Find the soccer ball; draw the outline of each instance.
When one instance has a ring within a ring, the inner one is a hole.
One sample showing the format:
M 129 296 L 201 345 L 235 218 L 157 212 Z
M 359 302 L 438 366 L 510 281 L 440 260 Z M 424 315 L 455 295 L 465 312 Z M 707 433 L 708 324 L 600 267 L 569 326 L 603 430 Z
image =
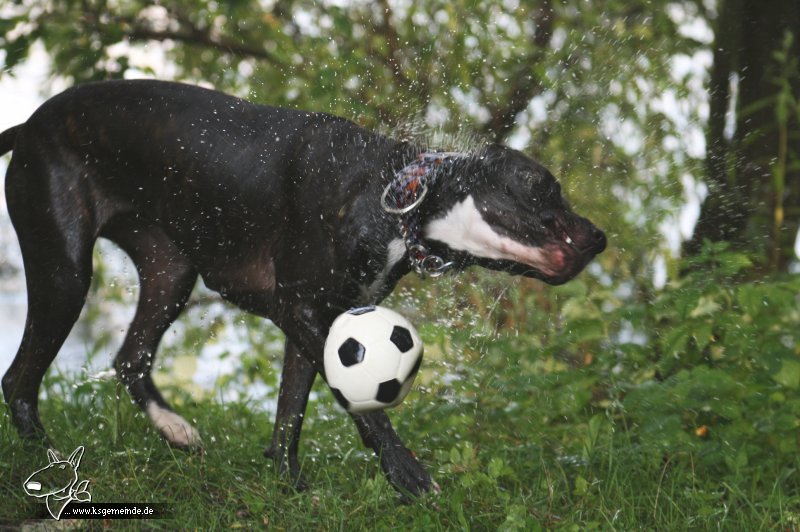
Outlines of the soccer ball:
M 378 306 L 370 306 L 350 310 L 337 317 L 331 327 L 324 347 L 324 364 L 327 382 L 340 404 L 351 413 L 362 413 L 395 406 L 401 402 L 409 391 L 422 361 L 423 345 L 416 331 L 409 321 L 394 311 Z

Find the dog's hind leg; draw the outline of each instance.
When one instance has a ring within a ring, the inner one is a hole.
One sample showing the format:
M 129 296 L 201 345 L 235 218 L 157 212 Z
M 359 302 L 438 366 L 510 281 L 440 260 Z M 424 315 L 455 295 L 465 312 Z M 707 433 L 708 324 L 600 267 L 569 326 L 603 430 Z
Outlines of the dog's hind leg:
M 137 309 L 122 346 L 115 359 L 115 367 L 119 378 L 125 385 L 135 403 L 145 411 L 163 436 L 173 445 L 184 448 L 200 446 L 200 437 L 195 428 L 182 417 L 173 411 L 153 383 L 151 372 L 156 351 L 163 335 L 184 309 L 197 279 L 197 272 L 161 229 L 155 226 L 134 225 L 127 221 L 108 227 L 102 234 L 118 244 L 131 258 L 136 266 L 140 282 L 140 293 Z
M 28 309 L 26 322 L 21 343 L 14 360 L 1 381 L 5 399 L 11 408 L 12 421 L 23 438 L 43 440 L 47 445 L 49 443 L 38 413 L 38 394 L 42 379 L 79 316 L 89 288 L 91 275 L 91 247 L 86 253 L 88 259 L 85 264 L 77 265 L 66 257 L 60 255 L 46 242 L 41 242 L 41 252 L 22 252 L 27 277 Z
M 293 486 L 298 489 L 305 489 L 306 485 L 301 476 L 298 455 L 298 449 L 302 425 L 310 391 L 317 373 L 313 366 L 293 343 L 287 339 L 276 416 L 271 445 L 263 454 L 274 461 L 280 475 L 288 475 Z
M 23 438 L 49 442 L 38 412 L 38 393 L 43 378 L 79 316 L 89 289 L 92 271 L 92 247 L 95 239 L 88 208 L 78 200 L 67 204 L 59 204 L 47 196 L 45 181 L 55 175 L 52 180 L 69 177 L 55 169 L 38 167 L 36 163 L 20 165 L 13 160 L 6 179 L 6 187 L 9 212 L 18 235 L 26 277 L 28 304 L 26 323 L 18 352 L 2 380 L 4 397 L 10 408 L 12 421 Z

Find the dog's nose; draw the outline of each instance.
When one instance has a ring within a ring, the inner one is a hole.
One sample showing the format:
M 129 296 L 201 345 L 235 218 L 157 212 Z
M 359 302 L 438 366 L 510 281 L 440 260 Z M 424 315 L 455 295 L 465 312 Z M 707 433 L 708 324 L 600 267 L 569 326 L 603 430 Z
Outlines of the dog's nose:
M 31 481 L 26 484 L 26 489 L 30 491 L 37 491 L 41 490 L 41 485 L 39 482 Z
M 606 236 L 604 232 L 598 228 L 593 226 L 590 232 L 591 249 L 597 254 L 601 253 L 605 249 L 607 245 L 607 240 Z

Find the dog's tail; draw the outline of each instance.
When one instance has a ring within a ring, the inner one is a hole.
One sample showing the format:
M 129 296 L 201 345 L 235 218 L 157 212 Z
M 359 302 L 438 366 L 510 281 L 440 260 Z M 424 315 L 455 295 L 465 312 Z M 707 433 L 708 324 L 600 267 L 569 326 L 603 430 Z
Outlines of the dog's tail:
M 0 135 L 0 156 L 12 150 L 18 133 L 22 126 L 22 124 L 20 124 L 3 131 Z

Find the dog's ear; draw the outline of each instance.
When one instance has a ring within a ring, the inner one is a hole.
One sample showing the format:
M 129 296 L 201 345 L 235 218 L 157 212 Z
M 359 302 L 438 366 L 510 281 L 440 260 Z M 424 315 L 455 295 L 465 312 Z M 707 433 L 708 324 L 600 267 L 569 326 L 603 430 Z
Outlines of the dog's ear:
M 47 449 L 49 464 L 54 464 L 59 462 L 59 460 L 55 453 L 54 453 L 52 449 Z
M 75 449 L 75 451 L 69 456 L 68 461 L 72 466 L 73 468 L 77 469 L 79 465 L 84 452 L 84 446 L 80 446 Z
M 504 173 L 504 168 L 507 163 L 505 156 L 510 149 L 500 144 L 492 143 L 486 145 L 474 152 L 472 157 L 463 161 L 466 167 L 462 173 L 467 177 L 467 185 L 472 192 L 481 187 L 487 186 L 493 188 L 496 186 L 498 179 L 502 177 Z
M 490 143 L 484 147 L 480 154 L 484 162 L 488 163 L 492 163 L 502 159 L 507 153 L 510 149 L 502 144 L 496 143 Z

